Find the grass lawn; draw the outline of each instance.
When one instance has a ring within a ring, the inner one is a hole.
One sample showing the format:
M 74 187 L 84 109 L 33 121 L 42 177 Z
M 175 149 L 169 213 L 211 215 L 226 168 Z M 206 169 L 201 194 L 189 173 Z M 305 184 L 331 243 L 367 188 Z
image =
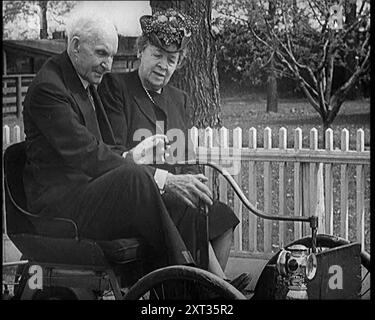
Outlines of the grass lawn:
M 271 127 L 273 147 L 278 147 L 278 132 L 281 127 L 286 127 L 288 134 L 288 148 L 294 147 L 293 130 L 298 127 L 302 129 L 303 137 L 303 148 L 309 148 L 309 133 L 312 128 L 317 128 L 319 136 L 319 148 L 324 148 L 322 127 L 320 118 L 315 110 L 305 100 L 279 100 L 278 113 L 265 114 L 266 101 L 249 96 L 222 98 L 222 111 L 221 115 L 222 125 L 229 129 L 240 127 L 243 131 L 243 145 L 248 146 L 248 130 L 252 127 L 257 128 L 257 139 L 258 147 L 263 147 L 263 130 L 267 127 Z M 349 129 L 350 143 L 350 149 L 355 151 L 356 141 L 356 132 L 359 128 L 365 131 L 365 146 L 369 151 L 370 141 L 370 100 L 346 101 L 331 127 L 334 133 L 334 148 L 340 148 L 341 132 L 344 128 Z M 356 203 L 355 176 L 355 166 L 349 165 L 349 240 L 355 240 L 355 226 L 356 220 L 355 207 Z M 340 221 L 340 165 L 333 165 L 334 219 L 334 234 L 339 236 Z M 365 244 L 366 250 L 370 250 L 370 212 L 369 208 L 370 196 L 370 166 L 365 166 Z M 287 165 L 287 182 L 286 199 L 288 214 L 293 214 L 294 207 L 293 192 L 293 165 Z M 272 164 L 272 193 L 273 209 L 272 214 L 278 214 L 278 169 L 277 164 Z M 263 210 L 263 168 L 261 162 L 257 166 L 257 191 L 258 207 Z M 262 251 L 263 233 L 263 220 L 258 218 L 258 249 Z M 242 187 L 245 193 L 248 193 L 247 165 L 243 163 L 242 174 Z M 273 222 L 273 244 L 276 252 L 278 248 L 278 222 Z M 287 223 L 287 237 L 292 241 L 294 229 L 293 223 Z M 243 223 L 247 224 L 248 217 L 245 213 Z M 244 245 L 246 250 L 247 238 L 243 237 Z M 232 130 L 230 130 L 230 142 L 232 138 Z M 232 203 L 233 197 L 228 197 Z M 246 228 L 243 233 L 246 234 Z
M 304 148 L 309 146 L 309 131 L 313 128 L 317 128 L 319 135 L 319 148 L 324 148 L 322 141 L 323 134 L 322 129 L 322 125 L 320 117 L 310 104 L 304 100 L 279 100 L 278 113 L 265 113 L 266 105 L 266 101 L 249 96 L 240 96 L 242 97 L 222 98 L 222 110 L 221 115 L 222 125 L 229 129 L 233 129 L 239 127 L 243 129 L 243 141 L 246 146 L 248 143 L 248 137 L 245 131 L 253 127 L 257 129 L 258 133 L 258 145 L 263 146 L 263 128 L 270 127 L 274 135 L 278 135 L 278 131 L 281 127 L 285 127 L 288 131 L 288 146 L 293 147 L 293 135 L 292 130 L 298 127 L 302 129 L 304 138 L 303 143 Z M 334 148 L 339 147 L 341 130 L 345 128 L 349 130 L 351 147 L 355 148 L 356 129 L 363 129 L 365 133 L 365 145 L 369 146 L 370 142 L 370 100 L 358 100 L 356 101 L 348 101 L 344 103 L 332 126 L 334 133 Z

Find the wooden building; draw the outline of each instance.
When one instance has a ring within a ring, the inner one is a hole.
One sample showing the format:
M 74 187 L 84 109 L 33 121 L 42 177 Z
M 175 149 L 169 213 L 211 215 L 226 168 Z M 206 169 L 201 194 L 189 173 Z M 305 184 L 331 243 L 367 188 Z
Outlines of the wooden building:
M 37 73 L 46 60 L 53 55 L 63 52 L 66 48 L 66 39 L 44 39 L 42 40 L 3 40 L 3 75 L 28 74 L 33 74 Z M 118 51 L 114 59 L 112 70 L 114 72 L 127 72 L 137 68 L 138 64 L 136 45 L 136 37 L 129 37 L 119 36 L 119 42 Z
M 66 48 L 67 43 L 65 37 L 55 38 L 56 39 L 34 40 L 3 40 L 3 65 L 2 88 L 3 95 L 2 102 L 2 106 L 3 118 L 9 116 L 15 116 L 18 118 L 22 118 L 22 104 L 29 85 L 46 60 L 52 56 L 63 52 Z M 123 73 L 131 71 L 138 67 L 139 61 L 137 58 L 136 37 L 129 37 L 119 36 L 119 41 L 118 50 L 113 62 L 112 68 L 112 72 Z

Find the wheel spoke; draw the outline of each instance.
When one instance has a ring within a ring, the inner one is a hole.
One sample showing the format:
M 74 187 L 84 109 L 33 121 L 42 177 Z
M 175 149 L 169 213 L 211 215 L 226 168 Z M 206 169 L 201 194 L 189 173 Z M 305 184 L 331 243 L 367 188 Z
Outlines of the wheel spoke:
M 161 300 L 160 299 L 155 288 L 152 288 L 153 292 L 155 295 L 157 300 Z
M 367 271 L 367 272 L 363 278 L 361 282 L 362 284 L 366 278 L 370 273 L 370 271 Z
M 144 294 L 140 297 L 140 300 L 150 300 L 150 291 L 146 291 L 148 292 L 144 292 L 146 293 Z
M 370 286 L 365 292 L 360 294 L 360 297 L 363 297 L 365 295 L 370 291 Z

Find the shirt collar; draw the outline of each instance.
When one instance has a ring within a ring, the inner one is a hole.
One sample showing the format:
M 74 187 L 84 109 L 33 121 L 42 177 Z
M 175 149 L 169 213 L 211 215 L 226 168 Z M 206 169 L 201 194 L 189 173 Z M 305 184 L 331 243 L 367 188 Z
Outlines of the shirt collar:
M 88 86 L 89 86 L 89 82 L 81 77 L 78 73 L 77 71 L 77 74 L 85 90 L 87 90 Z
M 81 77 L 78 72 L 75 68 L 73 63 L 72 62 L 73 67 L 81 82 L 85 90 L 87 90 L 87 89 L 89 86 L 89 82 Z M 71 58 L 68 54 L 68 56 L 71 61 Z

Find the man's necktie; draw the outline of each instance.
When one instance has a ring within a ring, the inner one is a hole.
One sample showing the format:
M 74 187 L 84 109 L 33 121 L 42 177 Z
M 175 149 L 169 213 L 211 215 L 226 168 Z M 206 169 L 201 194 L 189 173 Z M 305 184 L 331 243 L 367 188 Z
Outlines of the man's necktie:
M 98 93 L 96 89 L 93 85 L 88 86 L 90 93 L 92 101 L 95 111 L 98 125 L 100 129 L 100 131 L 101 137 L 104 142 L 108 144 L 114 144 L 114 137 L 112 129 L 102 104 Z
M 100 128 L 97 117 L 96 110 L 95 102 L 91 92 L 90 86 L 88 86 L 86 90 L 87 92 L 88 97 L 92 106 L 92 109 L 90 113 L 90 122 L 91 122 L 88 126 L 89 129 L 90 127 L 93 134 L 94 134 L 99 141 L 102 141 L 102 137 L 101 135 Z
M 96 111 L 96 109 L 94 99 L 91 92 L 92 90 L 91 86 L 92 85 L 88 86 L 86 90 L 91 103 L 95 111 Z

